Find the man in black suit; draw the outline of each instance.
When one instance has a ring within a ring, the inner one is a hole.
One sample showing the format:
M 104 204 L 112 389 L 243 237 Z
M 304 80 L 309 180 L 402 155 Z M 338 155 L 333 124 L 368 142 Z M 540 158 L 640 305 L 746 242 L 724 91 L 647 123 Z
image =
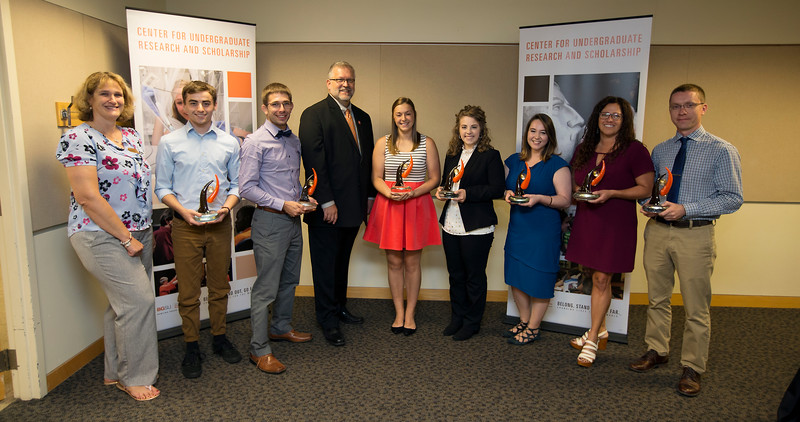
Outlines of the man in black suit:
M 350 313 L 345 306 L 347 289 L 350 254 L 361 223 L 365 222 L 376 192 L 371 183 L 371 162 L 374 138 L 371 120 L 368 114 L 350 103 L 355 90 L 355 70 L 348 62 L 338 61 L 329 68 L 327 81 L 328 97 L 304 110 L 300 120 L 299 132 L 302 148 L 302 155 L 306 174 L 311 174 L 314 169 L 318 177 L 318 184 L 314 193 L 321 209 L 305 215 L 303 220 L 308 224 L 309 246 L 311 258 L 317 320 L 328 343 L 338 347 L 344 345 L 345 341 L 339 326 L 340 321 L 349 324 L 362 324 L 364 319 Z

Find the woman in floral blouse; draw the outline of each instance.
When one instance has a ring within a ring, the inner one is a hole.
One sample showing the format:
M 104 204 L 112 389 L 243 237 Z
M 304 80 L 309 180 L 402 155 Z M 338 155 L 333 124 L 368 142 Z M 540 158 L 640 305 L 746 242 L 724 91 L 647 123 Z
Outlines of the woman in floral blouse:
M 116 122 L 129 120 L 133 113 L 133 100 L 130 89 L 119 75 L 109 72 L 95 72 L 86 79 L 74 100 L 84 123 L 67 131 L 61 138 L 56 154 L 57 159 L 64 165 L 71 189 L 68 234 L 72 245 L 83 264 L 99 281 L 110 302 L 104 317 L 105 367 L 104 384 L 115 385 L 137 400 L 150 400 L 159 396 L 160 391 L 154 387 L 158 370 L 158 358 L 154 304 L 154 292 L 150 282 L 150 274 L 152 263 L 151 192 L 150 188 L 151 170 L 142 156 L 143 146 L 139 135 L 134 129 L 117 126 Z

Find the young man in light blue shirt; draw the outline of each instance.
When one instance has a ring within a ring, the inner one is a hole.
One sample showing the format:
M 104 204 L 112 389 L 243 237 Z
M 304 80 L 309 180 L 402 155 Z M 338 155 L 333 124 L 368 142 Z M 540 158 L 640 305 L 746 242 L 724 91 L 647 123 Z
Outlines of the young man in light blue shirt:
M 221 355 L 226 362 L 235 363 L 241 361 L 241 355 L 226 337 L 227 296 L 230 289 L 228 275 L 231 258 L 231 240 L 232 232 L 230 210 L 238 201 L 239 145 L 237 140 L 212 124 L 212 115 L 216 107 L 216 88 L 204 82 L 192 81 L 183 88 L 182 94 L 189 119 L 185 126 L 162 137 L 158 147 L 155 194 L 174 211 L 175 217 L 172 230 L 175 267 L 179 282 L 178 301 L 186 347 L 186 353 L 182 363 L 182 373 L 187 378 L 198 378 L 202 373 L 201 362 L 204 356 L 199 350 L 200 302 L 201 282 L 205 279 L 208 290 L 208 305 L 214 353 Z M 199 216 L 200 192 L 207 181 L 219 179 L 219 194 L 208 205 L 208 209 L 220 212 L 215 220 L 208 222 L 197 222 L 194 217 Z

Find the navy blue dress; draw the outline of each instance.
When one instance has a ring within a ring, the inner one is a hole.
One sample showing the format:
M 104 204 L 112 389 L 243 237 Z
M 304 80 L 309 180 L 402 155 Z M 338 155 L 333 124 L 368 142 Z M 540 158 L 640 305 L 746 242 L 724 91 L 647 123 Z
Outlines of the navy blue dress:
M 559 211 L 540 203 L 530 207 L 512 205 L 505 246 L 505 280 L 507 284 L 520 290 L 533 297 L 544 299 L 552 298 L 559 268 L 561 229 L 561 222 Z M 569 166 L 564 159 L 554 155 L 548 161 L 535 164 L 531 169 L 531 181 L 524 193 L 554 196 L 556 191 L 553 181 L 554 174 L 560 169 Z M 505 160 L 509 173 L 506 179 L 506 188 L 512 191 L 516 189 L 516 179 L 525 168 L 525 163 L 520 160 L 518 152 Z

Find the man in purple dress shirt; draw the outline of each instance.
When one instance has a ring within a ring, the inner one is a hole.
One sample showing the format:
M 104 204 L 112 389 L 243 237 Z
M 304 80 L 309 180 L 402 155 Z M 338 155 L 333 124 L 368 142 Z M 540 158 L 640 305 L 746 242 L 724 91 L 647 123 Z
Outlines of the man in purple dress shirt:
M 299 138 L 291 132 L 287 124 L 293 108 L 291 91 L 284 84 L 271 83 L 262 90 L 262 110 L 266 116 L 264 124 L 244 140 L 241 150 L 241 163 L 239 176 L 241 196 L 255 203 L 257 207 L 252 220 L 252 239 L 257 271 L 257 277 L 251 292 L 251 314 L 252 336 L 250 346 L 250 361 L 262 371 L 273 374 L 283 373 L 286 367 L 273 356 L 269 341 L 287 341 L 297 343 L 311 341 L 311 334 L 294 330 L 291 325 L 295 288 L 299 283 L 303 243 L 300 216 L 307 211 L 298 201 L 301 193 L 300 174 L 301 148 Z M 272 323 L 269 322 L 269 304 L 273 304 Z

